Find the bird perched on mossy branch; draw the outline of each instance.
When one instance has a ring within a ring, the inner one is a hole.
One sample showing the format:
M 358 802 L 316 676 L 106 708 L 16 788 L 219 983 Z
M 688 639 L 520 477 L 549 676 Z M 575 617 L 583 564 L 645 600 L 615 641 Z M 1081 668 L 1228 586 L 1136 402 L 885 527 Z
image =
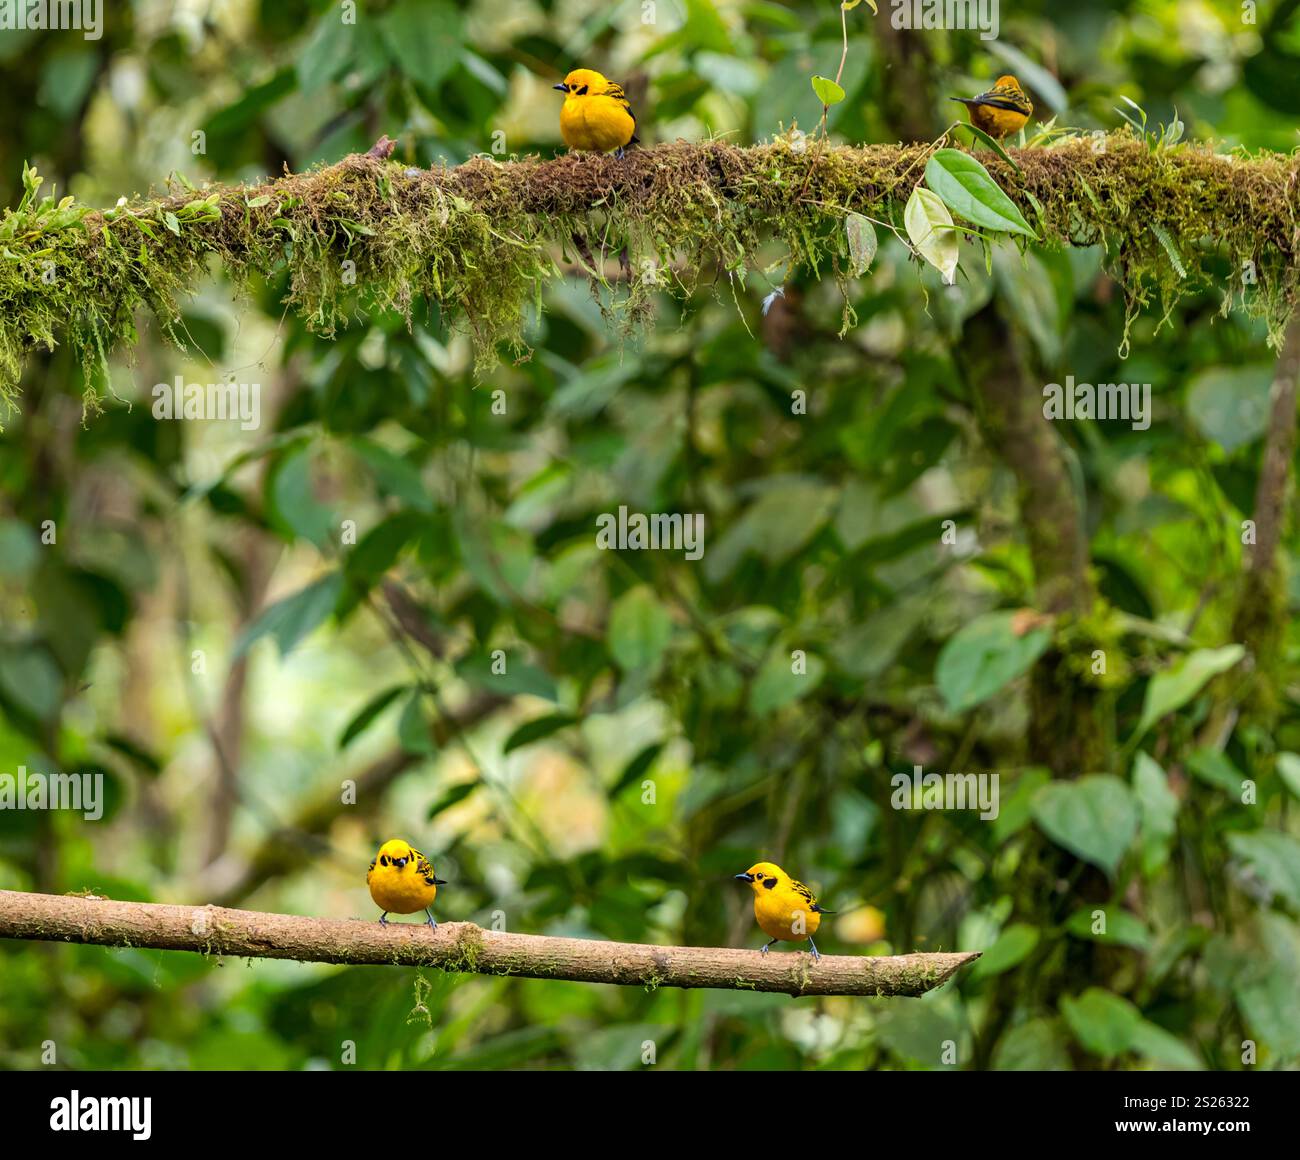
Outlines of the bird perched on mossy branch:
M 437 887 L 446 883 L 435 876 L 432 863 L 420 852 L 401 839 L 394 838 L 384 842 L 369 867 L 366 880 L 372 899 L 383 911 L 380 920 L 381 925 L 387 925 L 387 913 L 410 914 L 425 910 L 429 927 L 436 929 L 437 924 L 430 910 L 437 893 Z
M 967 107 L 971 123 L 996 139 L 1000 140 L 1023 127 L 1033 113 L 1033 106 L 1021 87 L 1016 77 L 1008 74 L 998 78 L 993 88 L 973 98 L 950 97 Z
M 561 83 L 552 87 L 566 94 L 559 118 L 562 138 L 570 148 L 581 151 L 608 152 L 612 150 L 621 158 L 627 145 L 638 143 L 635 117 L 621 85 L 590 69 L 577 69 L 570 72 Z
M 778 866 L 769 862 L 759 862 L 744 873 L 735 875 L 737 880 L 748 882 L 753 890 L 755 919 L 762 930 L 771 938 L 760 950 L 765 954 L 771 945 L 780 940 L 797 942 L 807 938 L 814 961 L 821 958 L 811 936 L 819 929 L 822 914 L 834 914 L 821 907 L 808 887 L 792 878 Z

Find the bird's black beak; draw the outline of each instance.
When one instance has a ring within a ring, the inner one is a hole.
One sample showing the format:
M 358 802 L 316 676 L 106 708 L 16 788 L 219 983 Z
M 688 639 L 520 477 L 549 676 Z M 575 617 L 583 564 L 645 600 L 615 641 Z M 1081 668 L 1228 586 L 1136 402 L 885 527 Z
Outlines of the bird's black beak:
M 437 879 L 436 876 L 433 880 L 435 885 L 443 885 L 447 884 L 445 880 Z
M 399 869 L 404 867 L 407 861 L 403 856 L 402 858 L 395 858 L 394 863 Z
M 568 92 L 568 87 L 565 83 L 560 83 L 553 86 L 552 85 L 553 89 L 564 92 Z
M 754 880 L 753 875 L 746 873 L 734 875 L 736 880 L 752 883 Z

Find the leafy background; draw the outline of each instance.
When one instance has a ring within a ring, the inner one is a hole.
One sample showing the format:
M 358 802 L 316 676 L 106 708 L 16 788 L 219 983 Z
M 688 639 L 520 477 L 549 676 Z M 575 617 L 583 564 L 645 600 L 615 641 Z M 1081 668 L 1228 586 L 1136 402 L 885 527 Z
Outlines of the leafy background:
M 645 1039 L 667 1068 L 1281 1068 L 1300 1060 L 1300 851 L 1291 799 L 1300 795 L 1296 638 L 1288 622 L 1263 705 L 1247 698 L 1206 743 L 1244 654 L 1232 626 L 1262 450 L 1272 358 L 1259 323 L 1218 311 L 1227 281 L 1194 289 L 1170 318 L 1139 317 L 1123 361 L 1124 302 L 1097 247 L 998 261 L 990 278 L 972 247 L 951 295 L 891 240 L 849 292 L 856 325 L 840 338 L 844 302 L 834 282 L 787 275 L 781 247 L 702 280 L 692 302 L 659 301 L 653 329 L 624 335 L 580 276 L 555 285 L 528 324 L 532 356 L 475 381 L 467 339 L 422 308 L 411 331 L 393 316 L 361 316 L 329 342 L 283 311 L 280 273 L 237 300 L 218 271 L 194 292 L 172 347 L 149 321 L 133 354 L 113 359 L 105 410 L 83 418 L 81 368 L 62 350 L 34 355 L 0 447 L 0 768 L 102 770 L 110 791 L 106 819 L 0 811 L 0 888 L 229 905 L 372 920 L 363 871 L 379 839 L 401 833 L 433 856 L 444 879 L 438 917 L 595 938 L 757 947 L 746 894 L 730 876 L 768 855 L 814 885 L 842 915 L 822 929 L 830 953 L 984 949 L 973 970 L 919 1002 L 679 992 L 263 962 L 235 968 L 186 954 L 3 943 L 0 1065 L 34 1068 L 47 1039 L 68 1068 L 337 1068 L 347 1040 L 364 1068 L 640 1068 Z M 835 3 L 376 0 L 345 26 L 337 3 L 134 3 L 112 6 L 103 38 L 0 32 L 0 74 L 20 113 L 0 122 L 0 199 L 16 205 L 24 159 L 78 198 L 103 206 L 183 172 L 191 181 L 249 179 L 333 161 L 390 133 L 408 164 L 558 149 L 556 79 L 589 64 L 625 82 L 649 142 L 716 135 L 744 144 L 820 118 L 810 75 L 834 75 L 842 46 Z M 1122 96 L 1225 146 L 1293 148 L 1300 100 L 1296 3 L 1268 6 L 1248 25 L 1237 2 L 1004 4 L 1000 40 L 944 31 L 897 36 L 863 4 L 849 14 L 850 51 L 829 130 L 844 142 L 932 138 L 953 119 L 947 93 L 972 94 L 1008 68 L 1028 84 L 1042 118 L 1085 129 L 1115 127 Z M 1033 742 L 1031 682 L 1054 630 L 1033 618 L 1034 576 L 1009 461 L 985 435 L 963 358 L 982 341 L 967 322 L 990 300 L 1025 340 L 1033 381 L 1151 382 L 1156 421 L 1140 433 L 1123 423 L 1058 423 L 1110 637 L 1103 761 L 1070 770 Z M 227 376 L 262 383 L 263 426 L 153 420 L 151 386 Z M 999 818 L 891 808 L 891 774 L 914 767 L 1001 774 Z M 594 517 L 618 509 L 705 513 L 706 553 L 597 551 Z

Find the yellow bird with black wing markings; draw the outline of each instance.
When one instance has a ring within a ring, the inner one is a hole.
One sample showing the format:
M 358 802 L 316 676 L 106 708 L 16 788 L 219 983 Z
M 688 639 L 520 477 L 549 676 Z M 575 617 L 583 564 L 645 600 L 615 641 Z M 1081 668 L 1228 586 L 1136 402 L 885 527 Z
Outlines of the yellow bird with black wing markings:
M 595 70 L 577 69 L 570 72 L 562 82 L 552 87 L 566 94 L 560 115 L 561 134 L 566 144 L 574 150 L 594 152 L 614 152 L 621 159 L 625 146 L 638 143 L 636 119 L 621 85 L 608 79 Z
M 750 884 L 754 894 L 754 912 L 757 923 L 771 940 L 760 949 L 764 954 L 772 944 L 778 941 L 800 941 L 807 938 L 814 961 L 821 958 L 812 938 L 819 928 L 822 915 L 835 913 L 821 907 L 808 887 L 792 878 L 778 866 L 769 862 L 759 862 L 735 878 Z
M 372 899 L 383 911 L 380 920 L 381 925 L 387 925 L 387 913 L 410 914 L 425 910 L 429 927 L 436 929 L 437 924 L 430 910 L 437 893 L 437 887 L 446 883 L 435 876 L 433 865 L 425 856 L 402 839 L 395 838 L 384 842 L 369 867 L 366 879 Z
M 973 125 L 999 140 L 1021 129 L 1032 115 L 1034 108 L 1014 75 L 1007 74 L 999 77 L 992 88 L 974 98 L 949 98 L 966 106 Z

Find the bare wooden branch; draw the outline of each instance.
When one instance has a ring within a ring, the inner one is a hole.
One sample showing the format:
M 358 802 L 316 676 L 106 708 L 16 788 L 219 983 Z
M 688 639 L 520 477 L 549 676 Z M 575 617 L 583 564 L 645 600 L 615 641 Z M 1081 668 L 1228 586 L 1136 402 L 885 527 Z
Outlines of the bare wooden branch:
M 802 951 L 660 946 L 490 931 L 467 922 L 443 922 L 435 932 L 420 923 L 328 919 L 220 908 L 116 901 L 98 897 L 0 891 L 0 937 L 6 938 L 189 951 L 201 954 L 348 964 L 423 966 L 460 972 L 636 986 L 737 989 L 805 995 L 918 996 L 941 985 L 979 953 L 921 953 L 884 957 L 823 955 L 818 962 Z

